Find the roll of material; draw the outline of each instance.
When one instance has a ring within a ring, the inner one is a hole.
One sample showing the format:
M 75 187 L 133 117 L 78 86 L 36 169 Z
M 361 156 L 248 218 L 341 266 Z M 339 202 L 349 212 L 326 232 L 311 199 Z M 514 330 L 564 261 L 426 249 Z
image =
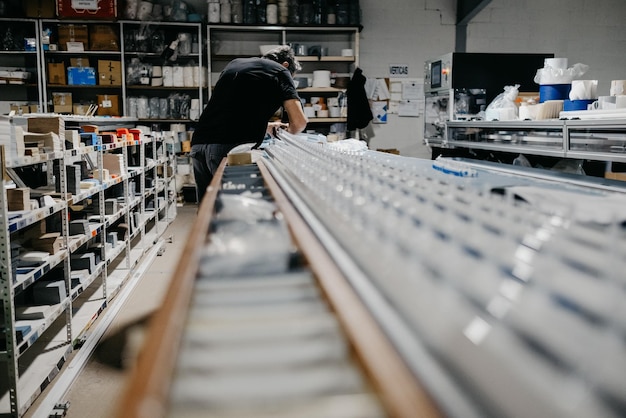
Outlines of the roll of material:
M 547 84 L 545 85 L 540 85 L 539 91 L 540 95 L 540 103 L 552 100 L 569 100 L 569 93 L 571 89 L 571 84 Z
M 586 100 L 565 100 L 563 104 L 563 110 L 566 111 L 586 110 L 588 109 L 588 105 L 594 102 L 596 100 L 592 99 L 588 99 Z
M 148 119 L 149 117 L 149 99 L 146 97 L 139 97 L 137 100 L 137 118 L 142 119 Z
M 153 66 L 152 69 L 152 77 L 161 77 L 163 76 L 162 67 L 160 66 Z
M 149 20 L 150 17 L 153 10 L 153 3 L 146 1 L 141 1 L 139 4 L 137 11 L 136 18 L 139 20 Z
M 209 2 L 208 5 L 208 19 L 209 23 L 219 23 L 220 21 L 221 16 L 220 9 L 220 3 L 218 2 Z
M 162 86 L 163 84 L 163 78 L 161 77 L 153 77 L 151 80 L 151 86 L 156 87 Z
M 330 76 L 331 72 L 327 70 L 318 70 L 313 72 L 313 87 L 322 88 L 331 87 L 331 78 Z
M 580 100 L 597 99 L 597 90 L 598 80 L 573 80 L 571 84 L 571 89 L 569 93 L 569 99 L 573 101 Z
M 137 118 L 138 98 L 136 97 L 129 97 L 128 100 L 128 116 L 132 118 Z
M 191 104 L 190 108 L 193 109 L 200 109 L 200 103 L 199 99 L 191 99 Z
M 173 68 L 173 86 L 176 87 L 183 87 L 185 86 L 184 77 L 184 68 L 186 68 L 187 67 L 175 66 Z
M 549 67 L 547 66 L 557 69 L 567 69 L 568 67 L 568 58 L 546 58 L 544 61 L 544 67 Z
M 167 87 L 171 87 L 174 85 L 173 72 L 173 67 L 169 66 L 164 66 L 163 68 L 162 66 L 163 82 L 163 86 Z
M 193 70 L 193 85 L 194 87 L 198 87 L 202 85 L 202 78 L 201 80 L 202 75 L 200 74 L 202 74 L 199 67 L 195 67 L 194 65 Z
M 194 67 L 190 66 L 185 66 L 187 67 L 183 67 L 183 74 L 184 80 L 183 80 L 185 88 L 186 87 L 194 87 Z
M 626 80 L 612 80 L 610 90 L 610 95 L 615 96 L 621 95 L 625 95 L 626 93 Z

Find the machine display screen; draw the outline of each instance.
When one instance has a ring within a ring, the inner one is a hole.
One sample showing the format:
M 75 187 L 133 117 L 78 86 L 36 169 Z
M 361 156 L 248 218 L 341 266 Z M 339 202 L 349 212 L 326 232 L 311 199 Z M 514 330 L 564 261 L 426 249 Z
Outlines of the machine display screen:
M 441 87 L 441 79 L 442 63 L 441 61 L 437 61 L 432 63 L 431 68 L 431 88 L 437 88 Z

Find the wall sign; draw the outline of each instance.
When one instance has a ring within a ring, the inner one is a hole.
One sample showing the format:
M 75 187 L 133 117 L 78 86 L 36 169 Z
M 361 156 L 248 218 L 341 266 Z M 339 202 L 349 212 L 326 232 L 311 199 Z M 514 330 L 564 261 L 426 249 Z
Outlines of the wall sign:
M 409 68 L 408 64 L 390 64 L 389 67 L 389 76 L 394 78 L 401 77 L 408 77 L 409 73 Z

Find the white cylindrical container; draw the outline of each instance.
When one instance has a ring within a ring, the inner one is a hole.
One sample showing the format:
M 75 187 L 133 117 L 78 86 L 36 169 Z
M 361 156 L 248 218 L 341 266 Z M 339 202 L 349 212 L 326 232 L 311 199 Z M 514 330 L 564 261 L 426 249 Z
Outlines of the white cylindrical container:
M 331 72 L 327 70 L 318 70 L 313 72 L 313 81 L 312 86 L 318 88 L 322 88 L 331 87 L 331 78 L 330 76 Z

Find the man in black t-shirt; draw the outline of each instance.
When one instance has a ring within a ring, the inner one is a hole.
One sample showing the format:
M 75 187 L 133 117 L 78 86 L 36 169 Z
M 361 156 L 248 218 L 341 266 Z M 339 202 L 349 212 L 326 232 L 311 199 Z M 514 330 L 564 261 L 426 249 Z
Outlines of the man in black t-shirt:
M 261 58 L 238 58 L 229 63 L 225 68 L 216 84 L 208 104 L 202 114 L 193 135 L 191 151 L 198 201 L 201 202 L 215 171 L 228 152 L 237 145 L 245 143 L 262 143 L 266 133 L 278 126 L 285 127 L 288 132 L 296 134 L 303 131 L 308 121 L 303 112 L 301 103 L 294 83 L 293 74 L 301 68 L 289 46 L 282 46 L 267 53 Z M 271 118 L 281 106 L 288 113 L 289 125 L 279 122 L 269 122 Z

